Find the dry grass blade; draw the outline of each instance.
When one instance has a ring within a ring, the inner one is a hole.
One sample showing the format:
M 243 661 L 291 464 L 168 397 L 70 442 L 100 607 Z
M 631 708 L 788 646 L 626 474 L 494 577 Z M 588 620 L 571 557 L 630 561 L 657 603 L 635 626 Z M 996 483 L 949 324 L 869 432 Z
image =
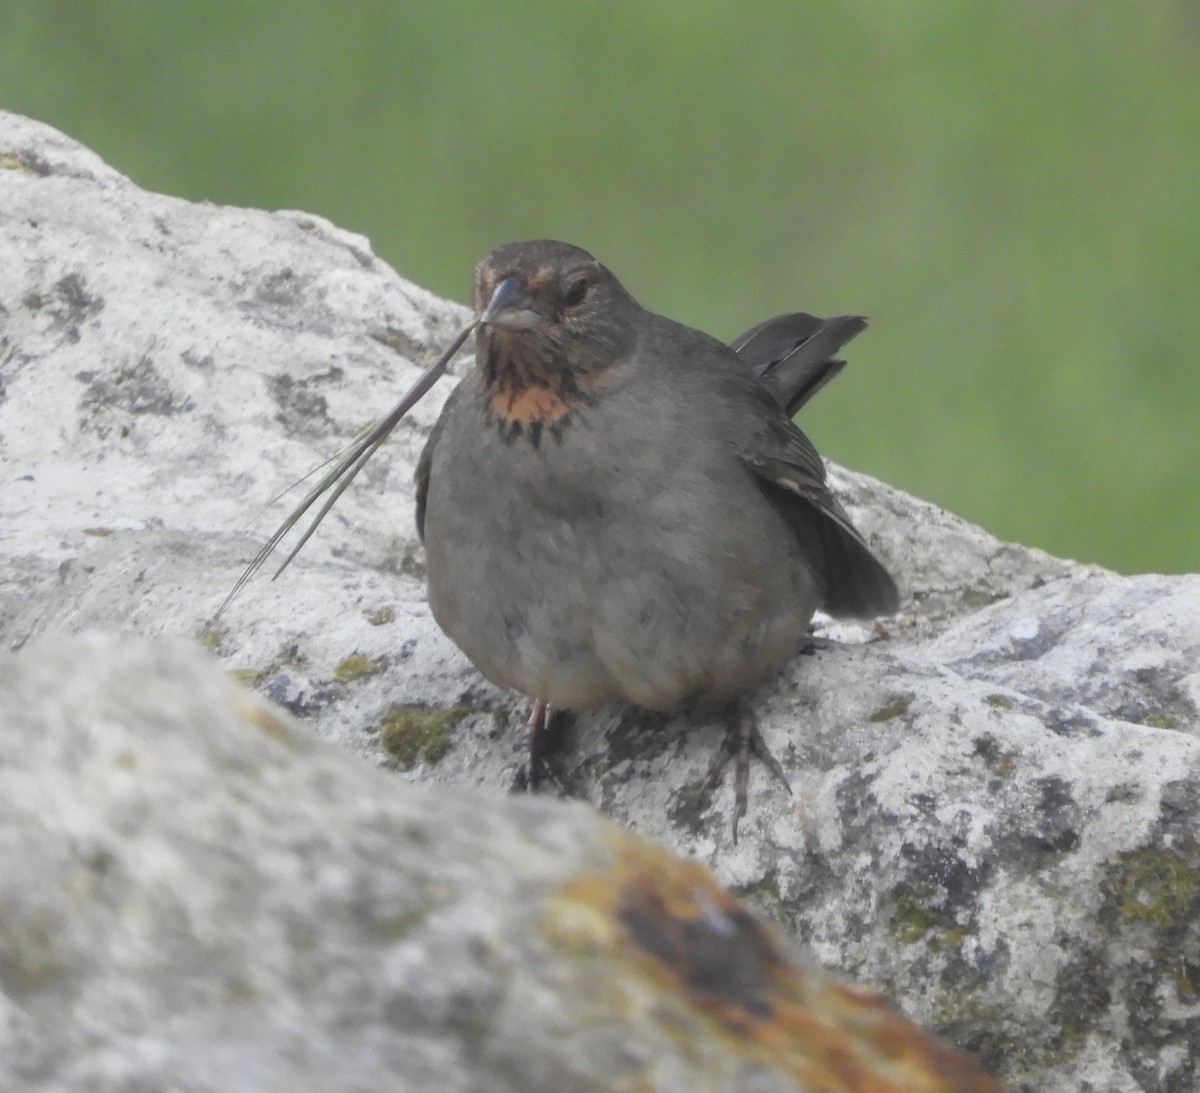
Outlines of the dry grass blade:
M 458 335 L 447 349 L 402 398 L 386 417 L 362 432 L 336 459 L 334 465 L 310 490 L 267 541 L 242 573 L 231 590 L 206 625 L 206 629 L 211 629 L 232 601 L 268 560 L 283 539 L 311 507 L 329 490 L 334 489 L 271 579 L 278 577 L 308 540 L 337 500 L 382 444 L 401 419 L 429 390 L 478 324 L 473 321 Z

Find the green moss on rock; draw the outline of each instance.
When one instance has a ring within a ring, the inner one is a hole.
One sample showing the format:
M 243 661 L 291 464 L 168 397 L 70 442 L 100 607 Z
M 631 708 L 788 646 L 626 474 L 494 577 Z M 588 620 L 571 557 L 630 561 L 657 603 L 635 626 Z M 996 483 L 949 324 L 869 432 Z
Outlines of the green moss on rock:
M 1200 890 L 1200 868 L 1192 866 L 1177 854 L 1157 848 L 1150 847 L 1119 855 L 1119 864 L 1112 881 L 1118 914 L 1124 923 L 1147 922 L 1155 926 L 1167 927 L 1177 924 L 1190 913 L 1193 901 Z
M 334 677 L 338 682 L 347 683 L 355 682 L 378 674 L 383 668 L 382 662 L 357 653 L 344 658 L 334 669 Z
M 383 717 L 380 727 L 380 744 L 403 768 L 408 769 L 420 762 L 431 764 L 438 762 L 448 751 L 452 731 L 467 712 L 463 707 L 454 707 L 432 711 L 421 708 L 393 705 Z
M 18 154 L 8 152 L 4 152 L 0 154 L 0 169 L 21 171 L 33 174 L 37 173 L 36 169 L 23 157 Z
M 228 674 L 244 686 L 254 688 L 261 684 L 268 674 L 267 669 L 239 668 L 230 670 Z
M 907 693 L 896 697 L 868 717 L 871 722 L 878 723 L 889 721 L 904 714 L 915 700 L 915 693 Z
M 923 941 L 938 949 L 956 947 L 967 935 L 968 931 L 956 922 L 952 915 L 929 902 L 933 893 L 919 892 L 902 885 L 893 892 L 893 909 L 888 926 L 893 937 L 903 944 L 913 944 Z

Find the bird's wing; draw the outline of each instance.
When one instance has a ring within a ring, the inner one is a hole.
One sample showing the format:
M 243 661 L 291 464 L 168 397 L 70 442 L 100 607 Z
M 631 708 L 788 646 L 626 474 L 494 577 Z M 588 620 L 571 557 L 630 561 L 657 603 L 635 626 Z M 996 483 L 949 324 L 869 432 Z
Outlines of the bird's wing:
M 774 405 L 771 394 L 760 385 L 757 394 L 762 406 L 755 418 L 760 424 L 739 448 L 740 459 L 758 476 L 768 497 L 785 513 L 806 557 L 812 559 L 825 587 L 822 608 L 833 616 L 868 617 L 893 613 L 899 605 L 899 594 L 894 581 L 851 523 L 848 514 L 828 489 L 823 461 L 809 439 Z
M 418 460 L 414 475 L 416 490 L 415 523 L 420 541 L 424 544 L 424 523 L 434 450 L 441 436 L 445 422 L 455 402 L 460 396 L 464 386 L 460 381 L 450 393 L 428 437 Z

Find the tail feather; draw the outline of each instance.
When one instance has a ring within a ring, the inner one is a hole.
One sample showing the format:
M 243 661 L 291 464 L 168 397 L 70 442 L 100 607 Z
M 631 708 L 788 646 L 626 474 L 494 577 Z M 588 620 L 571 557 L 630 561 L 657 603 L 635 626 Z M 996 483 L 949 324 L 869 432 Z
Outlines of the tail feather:
M 823 319 L 801 311 L 775 317 L 757 325 L 731 341 L 730 345 L 773 393 L 788 415 L 792 416 L 842 370 L 846 362 L 832 356 L 868 325 L 864 317 L 845 316 Z

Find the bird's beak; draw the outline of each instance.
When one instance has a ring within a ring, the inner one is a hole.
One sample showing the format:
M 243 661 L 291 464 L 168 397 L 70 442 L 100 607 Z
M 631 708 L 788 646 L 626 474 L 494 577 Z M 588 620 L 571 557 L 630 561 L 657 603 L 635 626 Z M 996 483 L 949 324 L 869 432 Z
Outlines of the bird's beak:
M 500 281 L 479 318 L 479 323 L 507 330 L 527 330 L 544 321 L 545 317 L 532 307 L 532 301 L 518 277 L 509 275 Z

